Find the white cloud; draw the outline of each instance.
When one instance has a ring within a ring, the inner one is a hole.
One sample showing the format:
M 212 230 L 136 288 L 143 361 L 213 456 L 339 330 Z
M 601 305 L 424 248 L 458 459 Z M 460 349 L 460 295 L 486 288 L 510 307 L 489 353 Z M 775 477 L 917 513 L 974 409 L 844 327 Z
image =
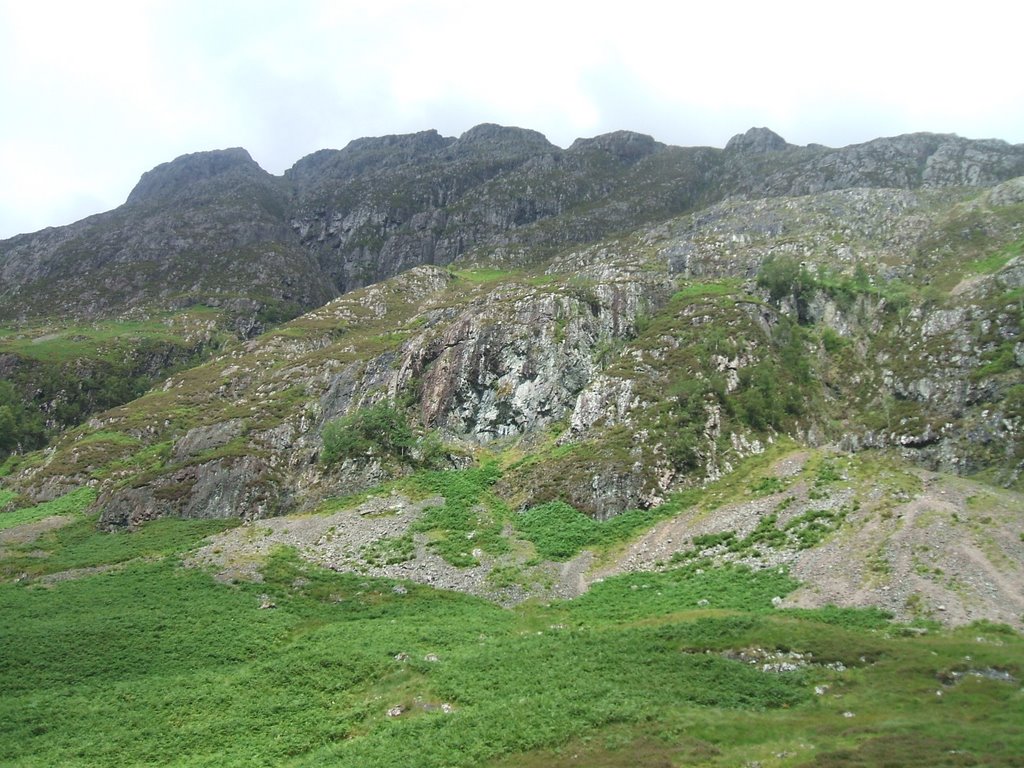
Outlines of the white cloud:
M 954 13 L 937 6 L 864 0 L 856 4 L 734 2 L 729 4 L 672 4 L 642 0 L 613 5 L 526 0 L 518 3 L 298 0 L 294 2 L 166 0 L 77 3 L 0 0 L 0 179 L 0 237 L 62 223 L 121 203 L 142 172 L 181 153 L 244 145 L 267 170 L 278 173 L 317 148 L 342 146 L 354 137 L 435 129 L 454 136 L 483 121 L 535 128 L 563 147 L 576 138 L 624 128 L 646 132 L 667 143 L 723 145 L 731 135 L 753 125 L 767 125 L 795 143 L 847 144 L 894 133 L 928 130 L 1024 142 L 1024 80 L 1018 76 L 1016 36 L 1024 13 L 1012 5 L 983 0 Z

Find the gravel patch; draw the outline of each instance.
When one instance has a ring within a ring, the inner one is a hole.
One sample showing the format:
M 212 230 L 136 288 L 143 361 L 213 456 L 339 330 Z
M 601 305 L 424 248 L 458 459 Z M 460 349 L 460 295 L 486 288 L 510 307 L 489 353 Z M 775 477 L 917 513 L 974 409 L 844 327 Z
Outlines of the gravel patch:
M 416 582 L 443 589 L 465 592 L 487 598 L 504 605 L 513 605 L 535 596 L 545 598 L 570 597 L 580 593 L 587 585 L 582 576 L 592 556 L 588 553 L 567 563 L 545 563 L 527 568 L 525 555 L 515 552 L 495 558 L 476 548 L 472 552 L 481 565 L 473 567 L 457 567 L 447 562 L 429 548 L 427 534 L 413 533 L 411 555 L 401 562 L 381 564 L 373 555 L 375 550 L 409 533 L 410 528 L 428 508 L 443 505 L 444 499 L 438 496 L 414 502 L 400 493 L 388 496 L 373 498 L 354 508 L 327 515 L 298 515 L 254 521 L 217 535 L 188 559 L 186 565 L 213 569 L 218 580 L 229 582 L 241 580 L 260 582 L 262 563 L 273 550 L 282 546 L 293 547 L 302 558 L 335 571 Z M 506 578 L 497 583 L 492 575 L 498 568 L 511 569 L 519 576 L 510 584 Z
M 691 550 L 696 536 L 732 531 L 742 540 L 774 513 L 780 528 L 812 511 L 825 512 L 837 528 L 808 549 L 790 543 L 772 548 L 758 545 L 757 554 L 730 552 L 722 545 L 700 553 L 719 562 L 740 562 L 755 568 L 784 566 L 805 585 L 778 603 L 780 607 L 875 606 L 891 612 L 898 620 L 928 619 L 959 626 L 982 618 L 1024 629 L 1024 541 L 1021 537 L 1024 497 L 959 478 L 916 470 L 924 489 L 912 498 L 878 484 L 874 478 L 814 485 L 805 470 L 808 451 L 783 456 L 770 471 L 786 484 L 781 491 L 708 510 L 690 510 L 658 524 L 610 559 L 585 552 L 566 562 L 526 565 L 533 548 L 515 540 L 512 528 L 505 528 L 513 551 L 496 559 L 474 549 L 479 566 L 462 568 L 447 563 L 430 549 L 426 535 L 408 530 L 428 507 L 444 504 L 441 497 L 415 501 L 398 494 L 371 499 L 351 509 L 327 515 L 301 515 L 255 521 L 216 536 L 190 558 L 190 565 L 212 568 L 218 579 L 259 581 L 262 562 L 278 546 L 290 546 L 309 561 L 337 571 L 404 580 L 470 593 L 510 606 L 529 598 L 570 598 L 585 592 L 593 582 L 616 574 L 670 568 L 673 555 Z M 401 552 L 401 562 L 386 563 L 380 552 Z M 387 549 L 405 536 L 404 548 Z

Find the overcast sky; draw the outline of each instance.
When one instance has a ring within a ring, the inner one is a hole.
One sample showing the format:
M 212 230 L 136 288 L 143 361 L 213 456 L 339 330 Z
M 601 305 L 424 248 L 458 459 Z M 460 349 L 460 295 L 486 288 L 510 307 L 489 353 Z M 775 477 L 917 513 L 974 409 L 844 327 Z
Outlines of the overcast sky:
M 731 136 L 753 126 L 768 126 L 792 143 L 839 146 L 906 132 L 931 131 L 1024 143 L 1024 83 L 1020 63 L 1021 6 L 1009 1 L 959 4 L 864 0 L 856 3 L 798 2 L 614 2 L 488 2 L 301 0 L 262 2 L 0 0 L 0 238 L 62 224 L 121 205 L 143 171 L 185 153 L 243 145 L 266 170 L 278 174 L 317 148 L 340 148 L 355 138 L 430 129 L 455 137 L 482 121 L 533 128 L 559 145 L 618 129 L 639 130 L 669 144 L 723 146 Z

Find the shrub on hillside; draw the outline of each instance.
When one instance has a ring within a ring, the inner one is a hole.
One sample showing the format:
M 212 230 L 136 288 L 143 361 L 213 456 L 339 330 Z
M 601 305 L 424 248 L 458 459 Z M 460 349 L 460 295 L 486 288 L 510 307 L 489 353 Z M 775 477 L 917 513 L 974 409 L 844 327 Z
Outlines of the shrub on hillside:
M 359 459 L 374 455 L 406 458 L 414 442 L 414 437 L 404 414 L 385 401 L 372 406 L 360 409 L 353 413 L 326 423 L 322 431 L 323 447 L 320 457 L 325 464 L 331 464 L 351 459 Z

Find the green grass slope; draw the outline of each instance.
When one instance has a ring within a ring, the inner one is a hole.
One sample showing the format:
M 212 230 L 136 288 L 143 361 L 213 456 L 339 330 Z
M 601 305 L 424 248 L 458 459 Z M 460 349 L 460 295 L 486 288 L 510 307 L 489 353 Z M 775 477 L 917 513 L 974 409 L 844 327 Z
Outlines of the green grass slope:
M 337 573 L 310 564 L 281 548 L 260 563 L 261 582 L 222 582 L 200 569 L 183 567 L 181 559 L 207 536 L 232 524 L 224 521 L 159 520 L 131 533 L 101 534 L 77 497 L 44 512 L 68 517 L 63 527 L 13 538 L 40 516 L 23 510 L 0 541 L 0 723 L 0 766 L 329 766 L 692 765 L 835 766 L 892 764 L 1017 766 L 1024 751 L 1024 638 L 1005 627 L 982 622 L 953 631 L 893 624 L 877 609 L 777 610 L 772 604 L 799 586 L 782 567 L 757 571 L 699 561 L 678 568 L 606 578 L 578 599 L 504 609 L 481 599 L 406 582 Z M 435 472 L 410 481 L 430 486 Z

